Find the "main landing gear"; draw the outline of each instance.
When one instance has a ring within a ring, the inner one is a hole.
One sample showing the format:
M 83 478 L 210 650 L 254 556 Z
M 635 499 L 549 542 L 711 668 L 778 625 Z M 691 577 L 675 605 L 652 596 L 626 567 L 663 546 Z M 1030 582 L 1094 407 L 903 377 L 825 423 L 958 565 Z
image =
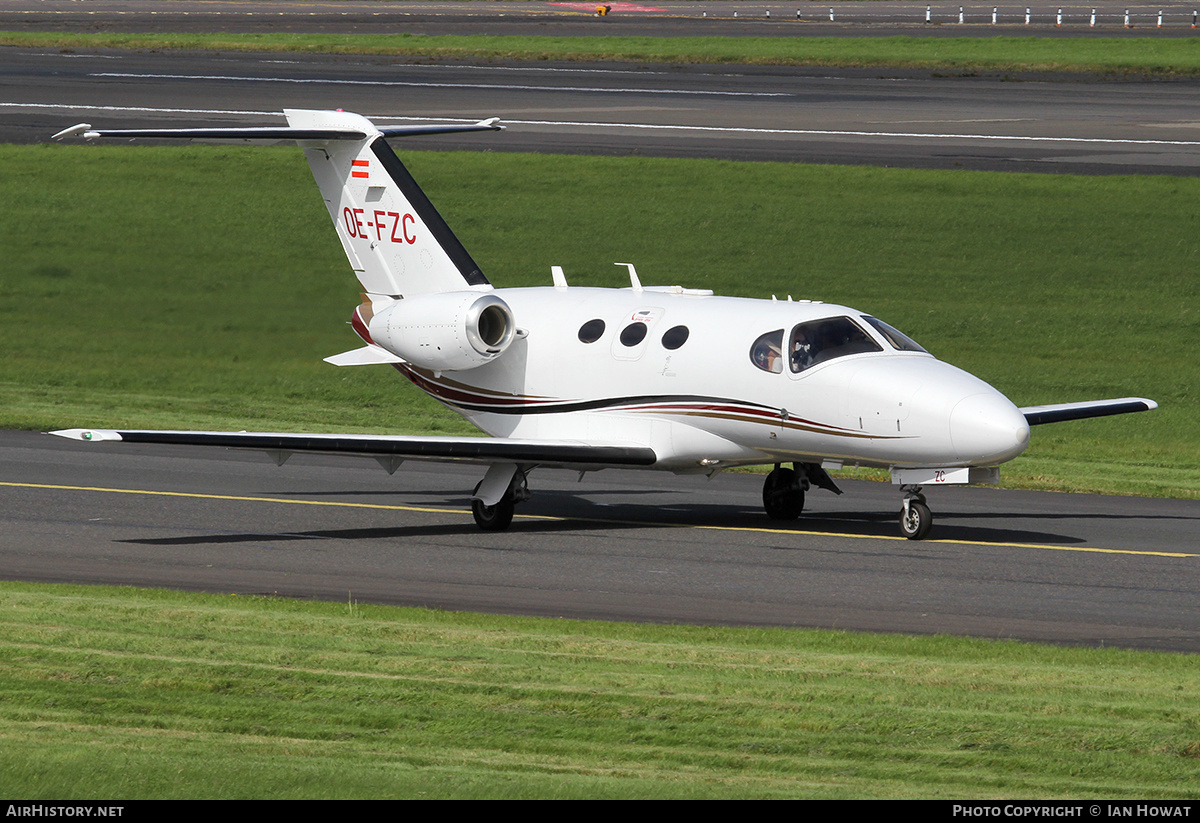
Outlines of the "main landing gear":
M 513 519 L 515 504 L 528 499 L 530 495 L 525 472 L 518 469 L 512 476 L 510 483 L 500 499 L 494 505 L 487 505 L 477 497 L 472 499 L 472 513 L 477 526 L 483 531 L 503 531 L 509 528 Z M 477 494 L 484 481 L 474 488 L 473 494 Z
M 804 506 L 806 482 L 799 473 L 792 469 L 783 468 L 777 463 L 775 467 L 766 477 L 762 491 L 763 505 L 768 517 L 774 520 L 796 520 L 802 512 Z
M 795 520 L 803 511 L 806 491 L 813 485 L 833 492 L 838 495 L 843 494 L 828 474 L 818 463 L 793 463 L 793 469 L 785 469 L 778 463 L 765 479 L 763 489 L 763 505 L 768 516 L 775 520 Z
M 477 499 L 472 499 L 472 513 L 475 521 L 479 528 L 485 531 L 505 531 L 510 525 L 514 515 L 515 502 L 511 494 L 507 493 L 496 505 L 489 506 Z

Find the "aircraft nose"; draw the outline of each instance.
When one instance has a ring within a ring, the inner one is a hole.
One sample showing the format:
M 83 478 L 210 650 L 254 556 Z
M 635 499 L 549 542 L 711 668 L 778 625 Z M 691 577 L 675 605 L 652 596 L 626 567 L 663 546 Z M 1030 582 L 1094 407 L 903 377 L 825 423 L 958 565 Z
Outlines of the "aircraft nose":
M 1026 449 L 1029 441 L 1029 426 L 1024 416 L 1007 398 L 997 392 L 972 394 L 957 403 L 952 410 L 950 421 L 951 440 L 958 459 L 977 465 L 994 465 L 1013 459 Z

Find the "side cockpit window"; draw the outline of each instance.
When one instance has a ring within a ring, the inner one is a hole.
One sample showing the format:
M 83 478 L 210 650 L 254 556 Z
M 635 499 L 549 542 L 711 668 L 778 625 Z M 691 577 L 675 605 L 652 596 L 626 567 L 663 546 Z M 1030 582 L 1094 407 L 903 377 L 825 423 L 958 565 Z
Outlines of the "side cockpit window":
M 794 327 L 789 339 L 788 354 L 789 367 L 793 373 L 798 373 L 818 364 L 837 358 L 855 354 L 883 351 L 882 347 L 859 326 L 848 317 L 834 317 L 803 323 Z
M 753 344 L 750 351 L 750 358 L 756 367 L 765 371 L 775 373 L 782 373 L 782 367 L 783 359 L 782 354 L 783 328 L 761 335 Z

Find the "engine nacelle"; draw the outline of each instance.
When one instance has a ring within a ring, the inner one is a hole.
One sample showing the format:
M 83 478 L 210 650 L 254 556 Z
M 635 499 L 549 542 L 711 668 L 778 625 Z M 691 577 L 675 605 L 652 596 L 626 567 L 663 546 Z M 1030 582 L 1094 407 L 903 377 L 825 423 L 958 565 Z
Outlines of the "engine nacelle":
M 414 296 L 397 300 L 370 317 L 368 329 L 373 342 L 416 366 L 438 371 L 464 370 L 475 368 L 493 360 L 505 351 L 515 337 L 516 328 L 511 309 L 502 299 L 492 294 L 473 292 L 447 292 Z

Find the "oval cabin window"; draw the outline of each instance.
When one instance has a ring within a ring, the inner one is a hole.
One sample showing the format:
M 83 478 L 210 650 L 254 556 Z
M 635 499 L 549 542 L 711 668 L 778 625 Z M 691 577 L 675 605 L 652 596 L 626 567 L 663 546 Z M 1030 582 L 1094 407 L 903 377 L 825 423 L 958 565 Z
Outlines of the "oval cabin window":
M 605 330 L 605 324 L 603 320 L 599 319 L 593 319 L 583 324 L 579 330 L 578 337 L 581 342 L 589 344 L 598 340 L 603 334 Z
M 620 342 L 627 347 L 632 347 L 637 345 L 643 341 L 647 334 L 647 325 L 638 321 L 625 327 L 620 334 Z
M 685 326 L 680 325 L 672 328 L 665 332 L 662 338 L 662 345 L 669 350 L 675 350 L 681 347 L 687 340 L 689 336 L 689 329 Z

